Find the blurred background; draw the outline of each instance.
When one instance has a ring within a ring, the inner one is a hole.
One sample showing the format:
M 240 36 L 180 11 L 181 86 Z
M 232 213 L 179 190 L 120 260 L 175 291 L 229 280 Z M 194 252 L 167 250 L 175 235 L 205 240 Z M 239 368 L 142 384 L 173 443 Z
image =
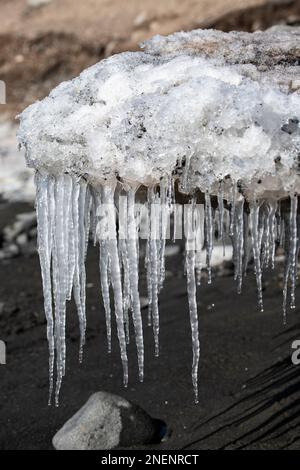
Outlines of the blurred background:
M 291 340 L 300 335 L 300 326 L 294 314 L 286 329 L 282 328 L 281 313 L 282 274 L 273 272 L 267 276 L 264 285 L 266 311 L 262 314 L 256 310 L 255 282 L 252 274 L 241 296 L 237 296 L 232 277 L 232 263 L 216 262 L 213 286 L 203 285 L 199 301 L 202 353 L 200 376 L 200 406 L 194 407 L 190 374 L 191 350 L 185 282 L 182 274 L 180 249 L 170 249 L 167 261 L 167 284 L 160 299 L 162 355 L 158 361 L 152 357 L 152 333 L 146 334 L 146 382 L 138 385 L 133 372 L 129 389 L 125 392 L 121 384 L 121 371 L 115 337 L 112 357 L 106 358 L 104 316 L 100 300 L 98 276 L 98 255 L 92 247 L 88 255 L 87 309 L 88 313 L 87 352 L 84 364 L 79 368 L 77 362 L 78 331 L 72 302 L 70 308 L 68 373 L 62 391 L 60 408 L 56 411 L 47 407 L 48 372 L 47 368 L 48 356 L 39 265 L 36 252 L 36 224 L 32 172 L 25 167 L 23 152 L 16 149 L 17 114 L 34 101 L 47 95 L 54 86 L 77 75 L 85 68 L 108 56 L 119 52 L 138 49 L 140 43 L 154 35 L 198 28 L 214 28 L 226 31 L 234 30 L 255 31 L 277 25 L 300 26 L 300 0 L 50 0 L 0 0 L 0 80 L 6 84 L 6 104 L 0 104 L 0 339 L 7 343 L 7 366 L 0 366 L 0 448 L 51 448 L 51 438 L 56 431 L 84 402 L 93 391 L 103 389 L 119 393 L 139 403 L 153 415 L 164 420 L 170 430 L 170 438 L 160 448 L 299 448 L 300 411 L 299 374 L 290 361 Z M 135 352 L 133 346 L 129 352 L 130 362 L 135 364 Z
M 150 0 L 86 0 L 82 1 L 68 0 L 1 0 L 0 49 L 0 77 L 7 83 L 7 107 L 1 107 L 1 114 L 6 114 L 11 117 L 35 100 L 43 97 L 56 85 L 62 81 L 76 76 L 86 67 L 112 54 L 128 50 L 136 50 L 141 42 L 156 34 L 169 34 L 176 31 L 200 28 L 216 28 L 224 31 L 235 30 L 253 31 L 267 28 L 275 24 L 295 25 L 300 23 L 300 4 L 298 0 L 166 0 L 157 2 Z

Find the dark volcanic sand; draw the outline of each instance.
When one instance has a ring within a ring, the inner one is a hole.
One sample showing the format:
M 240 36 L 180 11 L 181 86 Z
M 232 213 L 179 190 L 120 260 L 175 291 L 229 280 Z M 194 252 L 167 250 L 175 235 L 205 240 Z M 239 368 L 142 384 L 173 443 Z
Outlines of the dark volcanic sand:
M 194 406 L 190 372 L 191 364 L 191 344 L 185 281 L 182 275 L 182 262 L 179 256 L 167 259 L 167 268 L 172 272 L 160 297 L 161 339 L 161 354 L 159 359 L 153 357 L 152 329 L 145 327 L 145 383 L 138 383 L 134 341 L 129 348 L 130 379 L 128 390 L 124 390 L 116 333 L 113 338 L 113 353 L 109 357 L 106 352 L 104 314 L 99 292 L 98 269 L 98 250 L 90 247 L 87 264 L 87 300 L 88 328 L 84 364 L 77 364 L 78 328 L 73 304 L 69 305 L 67 372 L 61 391 L 61 403 L 58 409 L 47 406 L 48 386 L 48 356 L 38 256 L 20 257 L 0 262 L 0 338 L 7 342 L 7 365 L 0 365 L 0 449 L 52 449 L 51 438 L 68 418 L 78 410 L 92 393 L 98 390 L 106 390 L 123 396 L 139 404 L 153 416 L 165 420 L 172 434 L 166 442 L 147 448 L 160 449 L 214 449 L 227 448 L 276 449 L 280 448 L 299 449 L 300 368 L 291 364 L 291 342 L 300 337 L 299 309 L 289 313 L 287 326 L 283 328 L 281 314 L 281 288 L 278 270 L 268 275 L 264 290 L 265 312 L 261 314 L 257 309 L 254 277 L 250 273 L 241 295 L 237 295 L 232 277 L 216 277 L 212 286 L 202 285 L 198 296 L 202 354 L 199 385 L 199 405 Z M 0 208 L 0 226 L 4 226 L 17 210 L 26 210 L 24 206 L 9 206 L 2 204 Z M 147 309 L 142 311 L 146 320 Z

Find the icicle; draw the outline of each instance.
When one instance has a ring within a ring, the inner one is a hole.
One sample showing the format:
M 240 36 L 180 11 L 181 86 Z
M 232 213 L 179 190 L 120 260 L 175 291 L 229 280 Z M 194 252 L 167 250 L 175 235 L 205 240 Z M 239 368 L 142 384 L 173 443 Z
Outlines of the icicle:
M 151 212 L 150 195 L 150 191 L 148 188 L 146 206 L 147 210 L 147 220 L 146 218 L 147 226 L 147 237 L 146 242 L 145 259 L 144 264 L 146 271 L 147 286 L 148 308 L 148 320 L 147 322 L 148 326 L 152 326 L 152 293 L 151 270 L 151 262 L 150 258 L 151 246 Z
M 91 188 L 90 190 L 91 192 L 91 228 L 92 238 L 94 246 L 96 246 L 97 240 L 97 209 L 99 200 L 98 199 L 98 194 L 95 190 Z
M 64 253 L 63 264 L 64 268 L 63 279 L 64 284 L 63 286 L 64 290 L 62 299 L 62 303 L 64 303 L 64 308 L 62 308 L 62 333 L 65 337 L 66 321 L 66 300 L 70 300 L 74 270 L 74 261 L 72 251 L 74 245 L 73 232 L 70 238 L 70 233 L 72 229 L 72 188 L 73 184 L 71 176 L 65 174 L 63 178 L 64 192 L 63 209 L 64 213 L 63 226 L 63 241 Z M 64 340 L 63 345 L 63 374 L 65 375 L 66 346 L 66 345 Z
M 244 242 L 244 252 L 243 273 L 245 277 L 247 274 L 247 270 L 252 246 L 251 241 L 251 236 L 249 230 L 249 216 L 248 212 L 244 211 L 244 224 L 243 222 L 244 228 L 244 236 L 243 234 Z
M 235 274 L 235 278 L 238 282 L 237 292 L 241 293 L 242 286 L 243 266 L 244 244 L 244 199 L 236 203 L 235 218 L 234 231 L 234 235 L 233 235 L 236 257 Z
M 79 297 L 76 302 L 80 324 L 81 337 L 81 341 L 79 355 L 79 361 L 82 362 L 83 348 L 85 343 L 86 321 L 86 277 L 85 262 L 87 249 L 89 228 L 89 215 L 90 203 L 89 192 L 87 189 L 87 184 L 84 180 L 80 180 L 80 187 L 78 199 L 78 274 L 76 273 L 79 279 L 79 289 L 78 291 Z M 77 279 L 76 281 L 76 287 L 77 285 Z
M 150 241 L 149 259 L 150 261 L 150 275 L 151 297 L 152 305 L 151 305 L 153 329 L 155 346 L 155 356 L 158 357 L 159 355 L 159 320 L 158 297 L 158 284 L 159 280 L 158 273 L 158 268 L 159 264 L 158 259 L 157 241 L 158 235 L 158 227 L 157 206 L 154 188 L 152 187 L 148 189 L 148 200 L 150 204 L 150 235 L 149 233 Z
M 129 345 L 130 341 L 129 309 L 131 308 L 130 280 L 129 273 L 129 263 L 127 245 L 128 232 L 127 209 L 127 193 L 126 196 L 120 195 L 119 199 L 118 216 L 118 226 L 119 244 L 118 244 L 120 264 L 120 270 L 122 274 L 123 288 L 123 312 L 125 332 L 126 344 Z
M 81 293 L 81 271 L 82 265 L 80 253 L 81 247 L 80 239 L 79 234 L 79 197 L 81 190 L 81 183 L 73 184 L 72 205 L 72 213 L 74 236 L 74 262 L 73 285 L 73 293 L 76 306 L 79 324 L 80 336 L 79 361 L 82 361 L 82 356 L 83 348 L 85 341 L 85 333 L 86 325 L 85 312 L 85 308 L 82 302 L 83 301 Z
M 291 282 L 290 301 L 290 308 L 293 309 L 295 308 L 295 294 L 297 274 L 297 247 L 298 243 L 297 226 L 297 219 L 298 197 L 295 193 L 291 197 L 291 207 L 290 212 L 291 210 L 290 223 L 290 254 L 291 258 L 290 275 Z
M 202 261 L 202 253 L 204 242 L 204 219 L 205 221 L 204 213 L 204 209 L 203 204 L 199 205 L 196 204 L 196 197 L 194 197 L 192 201 L 192 208 L 194 221 L 195 235 L 195 268 L 197 285 L 199 286 L 201 283 Z
M 233 181 L 232 192 L 232 196 L 230 214 L 230 218 L 229 235 L 232 236 L 233 236 L 234 224 L 235 215 L 236 197 L 237 188 L 235 183 Z
M 290 196 L 290 209 L 289 222 L 286 226 L 287 236 L 285 237 L 286 251 L 285 269 L 284 276 L 283 301 L 283 320 L 286 324 L 286 311 L 287 295 L 288 283 L 289 277 L 291 281 L 290 296 L 290 307 L 295 309 L 295 293 L 297 273 L 297 257 L 296 259 L 297 251 L 298 240 L 297 233 L 297 218 L 298 196 L 294 194 Z
M 53 260 L 53 276 L 55 315 L 55 325 L 56 357 L 57 378 L 56 382 L 55 399 L 55 405 L 58 406 L 59 400 L 59 394 L 63 377 L 65 370 L 65 313 L 66 307 L 65 303 L 66 299 L 66 284 L 67 268 L 65 260 L 65 256 L 66 252 L 64 244 L 65 237 L 64 236 L 64 188 L 64 176 L 56 177 L 54 192 L 55 206 L 54 229 Z
M 37 203 L 36 207 L 37 213 L 38 247 L 41 269 L 43 287 L 45 316 L 47 320 L 47 336 L 49 348 L 49 404 L 51 404 L 51 400 L 53 389 L 53 378 L 55 355 L 54 324 L 52 305 L 52 290 L 51 273 L 52 227 L 52 221 L 49 197 L 50 188 L 53 184 L 52 178 L 48 176 L 42 176 L 37 171 L 35 178 L 35 182 L 37 190 Z
M 206 256 L 207 264 L 208 280 L 208 284 L 211 284 L 211 259 L 213 247 L 213 227 L 212 212 L 210 195 L 209 194 L 207 190 L 205 193 L 205 211 L 206 233 L 206 246 L 207 258 Z
M 224 183 L 225 182 L 221 181 L 217 198 L 218 200 L 219 221 L 219 237 L 222 241 L 223 247 L 223 256 L 225 256 L 225 247 L 224 226 Z
M 85 194 L 84 209 L 84 219 L 85 235 L 84 240 L 85 238 L 85 242 L 84 261 L 85 261 L 87 253 L 89 238 L 90 225 L 91 217 L 90 218 L 91 212 L 91 208 L 92 198 L 90 189 L 88 185 L 86 184 Z
M 160 259 L 160 271 L 159 286 L 159 290 L 161 290 L 163 286 L 165 278 L 165 251 L 167 231 L 168 220 L 169 208 L 168 196 L 167 191 L 168 187 L 167 187 L 165 182 L 161 182 L 160 189 L 160 218 L 161 222 L 160 239 L 160 251 L 159 255 Z
M 194 391 L 195 399 L 195 403 L 198 403 L 198 371 L 200 352 L 200 348 L 198 328 L 198 316 L 197 311 L 196 292 L 195 267 L 195 252 L 192 250 L 186 252 L 187 285 L 188 299 L 189 303 L 190 319 L 192 335 L 193 360 L 192 369 L 192 379 Z
M 261 231 L 262 235 L 261 242 L 262 251 L 261 262 L 262 269 L 267 268 L 269 263 L 270 253 L 270 226 L 269 222 L 270 216 L 270 209 L 269 204 L 265 203 L 261 211 Z
M 161 203 L 160 196 L 158 191 L 156 191 L 155 196 L 153 208 L 153 216 L 155 217 L 155 221 L 153 221 L 154 232 L 154 236 L 156 243 L 156 251 L 157 255 L 156 260 L 157 279 L 158 285 L 158 294 L 160 290 L 161 267 L 160 258 L 160 256 L 162 243 L 161 232 L 162 234 L 161 219 Z
M 270 201 L 269 203 L 270 207 L 269 222 L 270 229 L 269 227 L 270 233 L 270 252 L 271 268 L 274 269 L 275 265 L 275 260 L 276 240 L 276 219 L 277 201 Z
M 137 231 L 135 219 L 135 190 L 131 188 L 128 191 L 127 199 L 128 205 L 127 204 L 128 227 L 127 250 L 128 254 L 129 268 L 130 290 L 132 302 L 132 311 L 138 359 L 139 373 L 139 379 L 142 383 L 144 376 L 144 354 L 143 331 L 138 282 L 139 278 L 138 271 L 138 257 L 136 244 L 137 238 Z
M 192 336 L 193 364 L 192 362 L 192 377 L 195 399 L 195 403 L 198 403 L 198 371 L 200 351 L 200 347 L 198 327 L 198 319 L 196 295 L 195 263 L 195 241 L 194 218 L 194 204 L 192 204 L 192 211 L 189 211 L 187 216 L 186 239 L 186 265 L 187 285 L 187 289 L 189 306 L 190 320 Z
M 285 245 L 285 236 L 286 226 L 285 215 L 284 211 L 282 214 L 281 203 L 281 201 L 279 201 L 278 206 L 278 239 L 279 245 L 282 249 Z
M 75 266 L 75 239 L 73 219 L 73 210 L 72 212 L 73 206 L 73 181 L 70 177 L 70 188 L 69 201 L 65 204 L 67 204 L 66 211 L 66 218 L 65 222 L 66 226 L 65 233 L 66 237 L 65 242 L 68 249 L 68 258 L 67 265 L 68 263 L 67 272 L 68 277 L 67 292 L 67 300 L 71 299 L 73 285 Z
M 121 265 L 123 269 L 123 311 L 125 328 L 126 344 L 130 344 L 130 338 L 129 317 L 128 312 L 131 307 L 130 290 L 129 264 L 126 240 L 124 239 L 119 239 L 119 251 L 120 255 Z
M 148 237 L 146 243 L 146 247 L 145 264 L 147 281 L 147 285 L 148 307 L 148 326 L 152 326 L 152 293 L 151 272 L 151 262 L 150 258 L 151 244 L 150 239 L 151 241 L 150 232 L 150 226 L 149 224 Z M 148 219 L 150 220 L 150 216 Z
M 196 276 L 197 286 L 200 286 L 201 284 L 202 265 L 201 255 L 202 249 L 202 248 L 200 249 L 196 249 L 195 256 L 195 268 Z
M 108 267 L 108 248 L 106 240 L 99 240 L 99 259 L 100 275 L 102 298 L 105 312 L 106 324 L 107 346 L 108 353 L 111 353 L 111 314 L 110 297 L 109 290 Z
M 244 199 L 235 202 L 235 208 L 234 212 L 231 216 L 232 231 L 230 237 L 232 241 L 233 252 L 234 274 L 234 280 L 238 281 L 237 293 L 241 293 L 242 282 L 243 268 L 244 244 Z
M 114 187 L 108 186 L 103 186 L 103 202 L 106 206 L 106 213 L 108 228 L 108 236 L 107 245 L 110 261 L 110 269 L 111 281 L 114 293 L 114 303 L 118 337 L 119 341 L 123 371 L 123 380 L 125 388 L 128 384 L 128 364 L 126 348 L 126 340 L 124 327 L 123 304 L 121 279 L 120 266 L 116 234 L 116 217 L 114 207 Z
M 259 213 L 260 207 L 256 200 L 250 206 L 251 231 L 252 246 L 254 261 L 256 280 L 257 284 L 258 298 L 258 304 L 261 311 L 263 311 L 263 307 L 262 284 L 262 275 L 260 257 L 260 252 L 259 229 Z

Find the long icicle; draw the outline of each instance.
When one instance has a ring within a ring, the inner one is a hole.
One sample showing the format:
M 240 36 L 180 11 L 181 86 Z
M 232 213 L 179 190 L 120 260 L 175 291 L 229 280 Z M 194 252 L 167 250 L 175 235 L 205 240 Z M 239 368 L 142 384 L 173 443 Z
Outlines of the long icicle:
M 66 174 L 63 177 L 63 184 L 64 188 L 63 197 L 63 212 L 64 212 L 62 224 L 63 234 L 62 232 L 63 240 L 63 256 L 61 260 L 63 272 L 62 277 L 63 281 L 61 301 L 61 334 L 63 339 L 62 344 L 62 352 L 63 374 L 65 376 L 66 350 L 66 342 L 65 338 L 66 330 L 66 302 L 70 296 L 69 288 L 70 278 L 74 267 L 69 265 L 69 261 L 72 261 L 72 257 L 70 260 L 70 242 L 73 238 L 72 232 L 70 238 L 70 229 L 72 217 L 72 188 L 73 184 L 72 177 Z
M 290 243 L 290 254 L 291 258 L 290 277 L 291 281 L 290 298 L 290 308 L 294 310 L 296 306 L 295 303 L 295 294 L 297 275 L 297 248 L 298 244 L 297 223 L 298 198 L 297 194 L 292 194 L 290 198 L 291 200 L 291 217 L 290 226 L 291 224 L 290 234 L 291 238 Z
M 138 359 L 139 375 L 139 379 L 142 383 L 144 376 L 144 353 L 143 330 L 139 293 L 138 282 L 139 277 L 138 274 L 138 258 L 136 246 L 137 240 L 137 230 L 135 220 L 135 189 L 129 187 L 127 197 L 128 204 L 127 206 L 128 228 L 127 248 L 128 254 L 130 287 L 132 302 L 132 311 Z
M 80 292 L 80 297 L 82 316 L 82 344 L 80 348 L 79 359 L 82 362 L 83 346 L 85 342 L 86 320 L 86 278 L 85 263 L 87 250 L 89 230 L 89 223 L 90 195 L 86 181 L 82 180 L 80 182 L 80 187 L 78 209 L 78 219 L 79 225 L 78 240 L 79 246 L 78 257 L 78 261 Z
M 114 293 L 114 303 L 118 337 L 120 348 L 122 365 L 123 367 L 123 381 L 125 388 L 128 384 L 128 363 L 126 347 L 126 340 L 124 324 L 122 290 L 120 266 L 118 251 L 116 227 L 116 219 L 114 201 L 114 193 L 115 187 L 111 186 L 103 186 L 103 203 L 106 209 L 107 226 L 108 230 L 108 237 L 107 244 L 110 261 L 110 267 L 111 281 Z
M 159 290 L 161 290 L 163 286 L 165 278 L 165 251 L 167 232 L 168 223 L 169 205 L 169 198 L 172 196 L 168 196 L 168 188 L 169 182 L 162 181 L 160 187 L 160 210 L 161 208 L 160 214 L 161 220 L 160 243 L 160 271 L 159 286 Z
M 260 256 L 259 230 L 259 213 L 260 207 L 257 201 L 254 201 L 250 206 L 251 231 L 252 246 L 254 262 L 255 272 L 257 285 L 258 299 L 258 305 L 261 311 L 263 311 L 263 307 L 262 284 L 262 274 Z
M 99 231 L 100 224 L 97 223 L 101 220 L 102 212 L 101 188 L 100 191 L 94 192 L 94 199 L 97 206 L 96 212 L 95 231 L 95 237 L 99 242 L 99 263 L 100 281 L 102 298 L 105 314 L 106 329 L 107 345 L 107 350 L 110 355 L 111 352 L 111 315 L 110 294 L 109 287 L 110 289 L 109 274 L 109 265 L 108 242 L 106 238 L 102 236 L 101 228 Z
M 198 327 L 198 318 L 196 294 L 195 260 L 195 238 L 194 215 L 194 204 L 192 203 L 188 211 L 186 218 L 186 266 L 187 288 L 189 307 L 190 321 L 192 337 L 193 362 L 192 365 L 192 379 L 195 399 L 195 403 L 198 403 L 198 372 L 200 352 L 200 347 Z
M 52 307 L 52 294 L 51 267 L 52 221 L 49 197 L 50 186 L 54 183 L 51 177 L 42 175 L 37 172 L 35 176 L 35 181 L 37 192 L 37 203 L 36 207 L 37 213 L 38 241 L 38 249 L 40 261 L 42 277 L 44 300 L 44 308 L 47 321 L 47 335 L 49 350 L 49 400 L 48 404 L 50 405 L 53 391 L 55 351 L 54 326 L 54 323 Z
M 208 191 L 206 191 L 205 194 L 205 211 L 206 233 L 206 250 L 207 254 L 206 258 L 207 262 L 208 282 L 208 284 L 211 284 L 211 260 L 213 248 L 213 228 L 212 211 L 210 195 Z
M 243 269 L 244 244 L 244 199 L 236 202 L 236 218 L 234 230 L 235 234 L 236 254 L 237 254 L 236 259 L 237 264 L 236 269 L 236 277 L 238 284 L 237 291 L 240 295 L 242 289 Z
M 219 237 L 222 241 L 223 249 L 223 256 L 225 256 L 225 246 L 224 225 L 224 200 L 223 202 L 224 196 L 224 181 L 221 181 L 217 197 L 218 201 L 219 219 L 219 226 L 220 230 Z
M 150 250 L 149 254 L 150 264 L 150 273 L 151 296 L 152 304 L 151 308 L 152 314 L 152 320 L 154 337 L 155 349 L 155 356 L 158 357 L 159 355 L 159 320 L 158 297 L 158 284 L 159 280 L 158 275 L 158 254 L 157 250 L 158 238 L 158 224 L 159 220 L 157 212 L 158 204 L 154 201 L 156 201 L 154 188 L 150 187 L 148 192 L 148 196 L 150 205 L 150 231 L 149 235 L 150 239 Z
M 270 252 L 271 264 L 271 268 L 274 269 L 275 265 L 275 260 L 276 240 L 276 219 L 277 201 L 270 201 L 270 242 L 271 248 L 270 246 L 271 254 Z
M 297 248 L 297 213 L 298 199 L 297 195 L 294 194 L 290 196 L 290 213 L 288 219 L 286 215 L 285 253 L 286 252 L 284 275 L 283 300 L 283 319 L 284 325 L 286 322 L 286 313 L 287 295 L 289 277 L 291 280 L 291 289 L 290 293 L 291 299 L 291 308 L 295 308 L 295 290 L 297 270 L 297 262 L 296 258 Z
M 63 234 L 64 208 L 63 209 L 64 193 L 64 181 L 63 176 L 56 178 L 54 191 L 55 205 L 54 235 L 53 256 L 53 271 L 52 269 L 54 292 L 55 318 L 55 325 L 56 357 L 56 364 L 57 374 L 55 394 L 55 405 L 58 406 L 59 402 L 59 394 L 64 373 L 64 363 L 63 363 L 65 335 L 62 327 L 64 322 L 63 317 L 65 314 L 64 283 L 64 255 L 65 251 L 63 243 L 64 239 Z
M 74 265 L 73 286 L 73 293 L 76 306 L 77 310 L 77 314 L 79 323 L 80 337 L 79 356 L 79 360 L 81 363 L 85 339 L 85 331 L 86 327 L 85 312 L 84 307 L 82 303 L 80 272 L 82 265 L 80 261 L 80 251 L 81 247 L 79 235 L 79 197 L 81 190 L 81 184 L 79 183 L 73 185 L 72 206 L 73 219 L 74 235 L 74 258 L 75 267 Z
M 129 263 L 127 245 L 126 239 L 119 239 L 119 250 L 120 262 L 122 267 L 123 275 L 123 310 L 125 329 L 126 343 L 129 344 L 130 342 L 130 335 L 129 314 L 129 309 L 131 309 L 130 281 L 129 270 Z

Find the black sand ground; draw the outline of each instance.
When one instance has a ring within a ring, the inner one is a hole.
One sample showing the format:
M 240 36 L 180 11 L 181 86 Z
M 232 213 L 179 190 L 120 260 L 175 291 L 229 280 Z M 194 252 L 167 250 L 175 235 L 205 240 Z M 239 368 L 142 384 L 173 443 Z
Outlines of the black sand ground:
M 7 342 L 7 365 L 0 365 L 0 449 L 51 449 L 52 436 L 73 413 L 97 390 L 106 390 L 123 396 L 139 404 L 152 415 L 165 421 L 172 433 L 167 441 L 151 448 L 168 449 L 218 449 L 222 448 L 279 449 L 300 449 L 300 378 L 300 368 L 291 363 L 291 342 L 300 338 L 299 308 L 289 314 L 287 326 L 283 328 L 281 314 L 281 289 L 279 272 L 268 274 L 264 289 L 265 313 L 256 310 L 256 296 L 253 275 L 249 275 L 241 295 L 237 295 L 232 277 L 226 276 L 215 278 L 212 286 L 202 285 L 198 297 L 201 335 L 201 357 L 199 392 L 200 404 L 194 406 L 190 374 L 191 358 L 191 346 L 185 280 L 182 275 L 182 262 L 179 256 L 168 259 L 167 269 L 171 272 L 160 299 L 161 335 L 161 354 L 159 359 L 153 357 L 153 342 L 151 328 L 145 328 L 146 357 L 145 380 L 144 384 L 138 384 L 134 341 L 129 347 L 130 379 L 128 390 L 124 390 L 116 335 L 113 339 L 113 351 L 111 357 L 106 354 L 104 315 L 99 292 L 98 269 L 98 251 L 93 247 L 88 252 L 87 273 L 87 300 L 88 328 L 84 364 L 77 364 L 78 330 L 73 303 L 69 305 L 67 372 L 61 392 L 61 406 L 57 409 L 47 406 L 48 384 L 48 357 L 38 256 L 20 257 L 0 262 L 0 339 Z M 0 228 L 20 210 L 24 211 L 26 206 L 8 206 L 3 203 L 0 207 Z M 146 320 L 147 310 L 142 310 Z

